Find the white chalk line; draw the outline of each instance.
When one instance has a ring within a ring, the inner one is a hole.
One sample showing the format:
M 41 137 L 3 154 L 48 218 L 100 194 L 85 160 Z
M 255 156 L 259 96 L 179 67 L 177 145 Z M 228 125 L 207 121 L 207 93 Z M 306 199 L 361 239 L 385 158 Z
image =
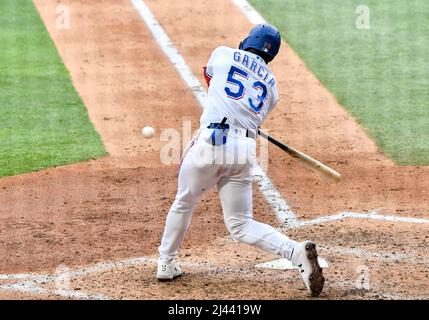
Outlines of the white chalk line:
M 385 216 L 374 213 L 369 214 L 346 212 L 305 221 L 299 221 L 294 213 L 289 207 L 286 201 L 267 176 L 260 166 L 256 166 L 255 171 L 255 179 L 262 194 L 275 212 L 277 217 L 289 227 L 299 227 L 350 218 L 372 219 L 398 222 L 421 223 L 429 223 L 429 219 L 423 219 L 392 216 Z M 142 17 L 155 39 L 185 82 L 192 91 L 203 109 L 207 103 L 207 92 L 193 73 L 173 43 L 145 3 L 141 0 L 130 0 Z M 13 283 L 4 284 L 0 286 L 0 291 L 16 291 L 33 294 L 52 294 L 67 298 L 90 299 L 112 299 L 105 295 L 64 290 L 48 290 L 39 286 L 56 280 L 58 275 L 35 274 L 10 274 L 0 275 L 0 280 L 29 280 Z M 86 267 L 73 271 L 69 275 L 73 278 L 84 277 L 96 273 L 104 272 L 115 269 L 155 263 L 156 259 L 149 257 L 138 257 L 114 262 L 100 263 L 90 267 Z M 262 17 L 246 0 L 232 0 L 241 9 L 253 24 L 266 22 Z M 365 250 L 355 251 L 346 250 L 342 253 L 365 255 Z M 218 270 L 233 270 L 235 269 L 214 267 Z M 370 253 L 370 257 L 378 257 Z
M 148 266 L 152 268 L 157 262 L 158 258 L 146 256 L 108 262 L 101 262 L 91 266 L 87 266 L 61 273 L 44 274 L 40 273 L 6 274 L 0 274 L 0 281 L 19 280 L 15 282 L 0 284 L 0 291 L 13 291 L 31 295 L 54 296 L 71 299 L 100 300 L 112 300 L 112 297 L 102 294 L 82 291 L 58 289 L 48 289 L 43 286 L 53 286 L 57 280 L 66 278 L 70 280 L 87 277 L 95 274 L 99 274 L 111 271 L 117 271 L 123 269 L 141 266 Z M 200 273 L 215 275 L 225 273 L 236 273 L 246 271 L 251 271 L 255 267 L 241 266 L 236 267 L 213 265 L 206 262 L 208 261 L 183 261 L 181 265 L 190 269 L 194 269 L 197 276 Z
M 27 274 L 4 274 L 0 275 L 0 280 L 18 280 L 17 282 L 9 283 L 0 285 L 0 291 L 13 291 L 32 295 L 55 296 L 71 299 L 102 300 L 110 300 L 114 298 L 103 294 L 81 291 L 69 290 L 47 289 L 43 287 L 46 285 L 52 285 L 59 277 L 63 277 L 65 274 L 49 274 L 29 273 Z M 70 280 L 80 278 L 84 278 L 92 275 L 129 268 L 141 266 L 147 266 L 152 268 L 157 262 L 157 258 L 146 256 L 108 262 L 101 262 L 91 266 L 86 266 L 67 272 L 66 275 Z M 395 254 L 370 251 L 356 248 L 338 247 L 318 246 L 324 251 L 331 253 L 333 252 L 345 255 L 354 255 L 368 259 L 373 259 L 385 261 L 402 261 L 416 263 L 422 262 L 426 265 L 429 260 L 419 259 L 414 256 L 405 254 Z M 194 274 L 204 273 L 207 277 L 207 274 L 238 273 L 242 273 L 245 271 L 252 271 L 256 267 L 240 266 L 235 267 L 214 265 L 207 263 L 207 261 L 183 261 L 180 265 L 195 270 Z M 354 289 L 352 285 L 347 289 Z
M 248 1 L 244 0 L 232 0 L 232 1 L 241 11 L 248 19 L 253 25 L 262 24 L 268 23 L 266 21 L 260 14 Z
M 154 258 L 148 257 L 140 257 L 136 258 L 131 258 L 119 261 L 99 263 L 88 267 L 83 267 L 79 269 L 62 274 L 40 274 L 36 273 L 18 274 L 4 274 L 0 275 L 0 280 L 20 280 L 22 281 L 0 285 L 0 291 L 16 291 L 38 295 L 56 295 L 64 298 L 87 299 L 112 299 L 109 297 L 104 295 L 85 292 L 78 292 L 71 290 L 50 290 L 43 288 L 44 285 L 55 282 L 60 277 L 64 275 L 71 280 L 76 278 L 88 276 L 92 274 L 106 272 L 112 270 L 117 270 L 124 268 L 147 264 L 151 265 L 158 261 Z
M 392 215 L 384 215 L 378 214 L 376 210 L 366 213 L 346 212 L 342 212 L 332 215 L 324 216 L 320 216 L 314 219 L 308 220 L 299 220 L 282 195 L 275 187 L 262 169 L 263 168 L 257 167 L 254 172 L 255 176 L 254 177 L 259 189 L 267 202 L 273 209 L 278 219 L 288 228 L 297 228 L 330 222 L 347 219 L 368 219 L 382 221 L 421 224 L 429 224 L 429 219 L 409 217 L 404 217 Z
M 366 213 L 346 212 L 341 212 L 337 214 L 333 215 L 325 216 L 321 216 L 317 218 L 309 220 L 303 220 L 299 221 L 298 219 L 292 220 L 286 220 L 285 225 L 291 228 L 298 228 L 308 226 L 321 224 L 336 221 L 348 219 L 365 219 L 382 221 L 389 222 L 405 223 L 424 224 L 428 224 L 429 220 L 423 218 L 403 217 L 391 215 L 381 215 L 374 211 Z
M 205 107 L 207 103 L 207 93 L 199 81 L 195 76 L 174 44 L 155 17 L 151 11 L 143 1 L 137 0 L 131 0 L 132 4 L 138 11 L 157 42 L 162 50 L 169 59 L 179 74 L 187 85 L 192 91 L 201 106 Z
M 409 217 L 404 217 L 392 215 L 382 215 L 377 213 L 375 211 L 367 213 L 343 212 L 334 215 L 328 216 L 324 216 L 309 220 L 297 222 L 300 227 L 305 226 L 324 223 L 328 222 L 341 220 L 349 218 L 354 219 L 368 219 L 381 221 L 394 222 L 410 223 L 419 224 L 429 224 L 429 219 Z
M 109 262 L 103 262 L 62 273 L 54 274 L 29 273 L 19 274 L 0 274 L 0 281 L 17 280 L 19 282 L 8 283 L 0 285 L 0 291 L 18 291 L 31 294 L 40 295 L 55 295 L 67 298 L 88 299 L 112 299 L 105 295 L 83 292 L 82 291 L 78 292 L 71 290 L 48 290 L 42 286 L 53 283 L 58 279 L 65 276 L 71 280 L 105 272 L 144 265 L 153 266 L 157 261 L 157 259 L 153 257 L 137 257 L 127 259 Z M 184 263 L 185 266 L 193 267 L 196 263 Z M 203 265 L 197 265 L 200 267 Z
M 294 225 L 298 222 L 295 214 L 290 208 L 285 199 L 275 187 L 271 181 L 261 167 L 256 167 L 254 170 L 254 179 L 258 186 L 258 188 L 263 195 L 266 201 L 269 205 L 274 211 L 278 219 L 283 223 L 290 225 Z
M 55 296 L 63 298 L 71 299 L 94 300 L 112 300 L 112 298 L 108 296 L 100 294 L 81 291 L 65 290 L 52 290 L 44 288 L 32 281 L 25 281 L 27 282 L 22 282 L 0 285 L 0 291 L 8 292 L 16 292 L 33 295 L 50 296 Z
M 35 295 L 52 295 L 65 298 L 107 300 L 114 299 L 106 295 L 81 291 L 69 290 L 47 289 L 43 286 L 56 283 L 57 279 L 62 279 L 65 277 L 70 280 L 87 277 L 96 274 L 140 266 L 149 266 L 151 267 L 157 263 L 158 259 L 154 257 L 147 256 L 145 257 L 138 257 L 108 262 L 101 262 L 94 265 L 81 267 L 75 270 L 71 270 L 63 273 L 54 273 L 50 274 L 36 273 L 8 274 L 0 274 L 0 281 L 18 280 L 15 282 L 0 284 L 0 291 L 15 291 Z M 212 273 L 227 273 L 253 269 L 248 267 L 225 267 L 209 264 L 205 261 L 199 262 L 185 261 L 180 264 L 187 268 L 199 270 L 197 272 Z

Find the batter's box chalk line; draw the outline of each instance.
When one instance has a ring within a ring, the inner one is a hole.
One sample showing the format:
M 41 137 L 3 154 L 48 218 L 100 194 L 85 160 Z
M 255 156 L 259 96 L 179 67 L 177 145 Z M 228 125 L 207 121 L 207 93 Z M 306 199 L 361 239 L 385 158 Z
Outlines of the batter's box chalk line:
M 294 212 L 290 208 L 283 196 L 276 188 L 261 167 L 257 167 L 254 171 L 254 177 L 259 189 L 268 203 L 274 210 L 278 219 L 288 228 L 295 228 L 331 222 L 334 221 L 348 219 L 369 219 L 381 221 L 410 223 L 421 224 L 429 224 L 429 219 L 397 216 L 391 215 L 382 215 L 377 213 L 377 210 L 367 213 L 346 212 L 342 212 L 332 215 L 324 216 L 320 216 L 317 218 L 309 220 L 299 220 Z
M 71 280 L 88 276 L 99 273 L 130 267 L 142 265 L 153 265 L 156 263 L 157 259 L 150 257 L 138 257 L 117 261 L 97 263 L 96 265 L 82 267 L 75 270 L 71 270 L 67 273 L 51 274 L 32 273 L 22 274 L 0 274 L 0 281 L 8 281 L 8 283 L 2 284 L 0 286 L 0 291 L 18 292 L 33 295 L 59 296 L 64 298 L 75 299 L 102 300 L 111 299 L 109 296 L 101 294 L 88 292 L 62 289 L 57 288 L 53 289 L 48 289 L 44 287 L 54 284 L 60 278 L 65 276 Z

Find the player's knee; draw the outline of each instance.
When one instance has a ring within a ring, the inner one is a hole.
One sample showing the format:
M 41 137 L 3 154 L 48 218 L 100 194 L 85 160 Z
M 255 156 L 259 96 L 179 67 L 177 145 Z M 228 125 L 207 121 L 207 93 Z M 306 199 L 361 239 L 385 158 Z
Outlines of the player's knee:
M 233 239 L 241 242 L 250 243 L 252 238 L 248 231 L 249 229 L 249 225 L 251 224 L 252 220 L 251 218 L 231 218 L 226 221 L 226 222 L 228 230 L 230 233 Z
M 177 213 L 180 214 L 184 214 L 192 212 L 193 209 L 195 205 L 195 203 L 191 201 L 188 201 L 179 199 L 175 199 L 175 200 L 172 206 L 172 210 Z

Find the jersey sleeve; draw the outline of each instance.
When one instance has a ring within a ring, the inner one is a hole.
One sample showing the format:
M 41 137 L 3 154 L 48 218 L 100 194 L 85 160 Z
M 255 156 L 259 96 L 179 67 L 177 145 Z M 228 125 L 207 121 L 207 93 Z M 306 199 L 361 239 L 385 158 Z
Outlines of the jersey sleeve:
M 205 67 L 203 67 L 203 75 L 205 80 L 208 87 L 210 86 L 210 82 L 212 78 L 212 76 L 210 76 L 207 72 L 207 66 Z
M 209 87 L 210 83 L 210 82 L 213 76 L 214 76 L 215 70 L 214 65 L 216 61 L 222 53 L 222 51 L 224 47 L 218 47 L 212 52 L 208 61 L 206 67 L 203 68 L 204 73 L 203 74 L 206 82 Z
M 278 88 L 276 84 L 273 96 L 273 108 L 275 107 L 280 99 L 279 97 Z
M 273 89 L 271 93 L 270 103 L 271 103 L 268 113 L 269 114 L 276 106 L 279 100 L 280 100 L 278 91 L 277 84 L 276 84 Z

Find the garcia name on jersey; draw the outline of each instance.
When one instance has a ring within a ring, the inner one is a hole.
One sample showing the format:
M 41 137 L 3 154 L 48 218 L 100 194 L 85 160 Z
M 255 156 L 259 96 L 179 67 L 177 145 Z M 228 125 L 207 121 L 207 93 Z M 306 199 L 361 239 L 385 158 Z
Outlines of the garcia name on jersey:
M 215 49 L 210 56 L 207 66 L 204 70 L 204 75 L 208 85 L 209 85 L 208 96 L 209 101 L 208 106 L 203 112 L 201 119 L 201 127 L 208 123 L 220 121 L 225 117 L 228 119 L 228 123 L 240 126 L 247 129 L 257 130 L 267 115 L 274 107 L 279 99 L 276 81 L 274 76 L 263 59 L 254 53 L 222 46 Z

